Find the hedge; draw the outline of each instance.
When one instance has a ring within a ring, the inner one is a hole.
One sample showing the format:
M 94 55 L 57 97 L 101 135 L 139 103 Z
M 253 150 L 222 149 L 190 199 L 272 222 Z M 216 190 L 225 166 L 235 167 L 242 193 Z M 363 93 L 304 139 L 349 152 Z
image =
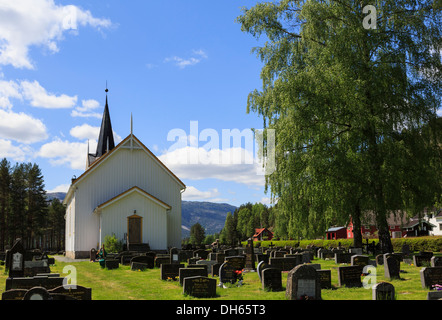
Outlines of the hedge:
M 403 244 L 408 244 L 411 252 L 416 251 L 421 251 L 442 252 L 442 236 L 433 236 L 429 237 L 403 238 L 395 238 L 391 239 L 394 252 L 401 252 Z M 278 247 L 285 247 L 283 246 L 295 247 L 299 243 L 300 247 L 304 248 L 309 245 L 313 245 L 319 247 L 338 247 L 339 243 L 340 243 L 342 247 L 348 248 L 353 246 L 353 239 L 340 239 L 336 240 L 302 240 L 298 241 L 294 240 L 261 241 L 254 242 L 254 246 L 268 247 L 272 244 Z M 369 239 L 369 243 L 375 242 L 376 245 L 379 241 L 378 239 Z M 365 245 L 365 238 L 363 242 Z M 245 245 L 246 241 L 242 244 Z

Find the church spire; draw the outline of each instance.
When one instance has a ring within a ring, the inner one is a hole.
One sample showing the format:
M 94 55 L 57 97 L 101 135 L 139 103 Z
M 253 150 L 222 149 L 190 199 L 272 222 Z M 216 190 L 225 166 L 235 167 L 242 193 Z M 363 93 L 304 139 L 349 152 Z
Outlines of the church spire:
M 100 157 L 108 151 L 112 150 L 115 147 L 113 134 L 110 117 L 108 103 L 108 99 L 107 94 L 108 90 L 106 85 L 106 101 L 102 121 L 97 146 L 96 157 Z

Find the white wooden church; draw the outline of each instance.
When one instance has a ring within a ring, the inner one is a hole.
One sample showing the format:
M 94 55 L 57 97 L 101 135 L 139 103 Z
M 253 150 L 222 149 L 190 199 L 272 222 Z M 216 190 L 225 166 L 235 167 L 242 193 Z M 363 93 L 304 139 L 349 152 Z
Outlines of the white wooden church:
M 109 111 L 107 95 L 96 153 L 92 154 L 87 151 L 86 170 L 82 175 L 74 179 L 63 202 L 66 206 L 66 245 L 65 249 L 67 257 L 77 259 L 89 257 L 89 253 L 92 248 L 98 249 L 104 241 L 106 235 L 114 235 L 128 245 L 149 244 L 151 250 L 165 250 L 170 247 L 181 247 L 181 196 L 185 189 L 184 183 L 175 175 L 135 136 L 131 125 L 131 133 L 115 147 Z

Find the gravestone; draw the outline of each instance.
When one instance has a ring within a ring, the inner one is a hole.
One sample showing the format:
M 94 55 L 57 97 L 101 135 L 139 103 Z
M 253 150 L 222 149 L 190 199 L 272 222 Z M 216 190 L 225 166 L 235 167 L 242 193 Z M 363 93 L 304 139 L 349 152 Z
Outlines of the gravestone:
M 400 279 L 400 262 L 399 258 L 395 255 L 387 253 L 383 255 L 384 259 L 384 275 L 386 279 L 391 279 L 389 280 L 396 279 Z
M 23 300 L 24 295 L 29 291 L 26 289 L 9 289 L 11 290 L 4 291 L 2 294 L 2 300 Z
M 394 286 L 390 283 L 386 282 L 382 282 L 375 284 L 372 288 L 372 300 L 396 300 L 395 295 L 395 290 Z
M 225 283 L 232 283 L 232 284 L 236 282 L 238 278 L 238 274 L 237 273 L 238 269 L 233 265 L 227 262 L 225 262 L 220 266 L 219 271 L 219 278 L 220 284 Z
M 442 291 L 431 291 L 427 293 L 427 300 L 441 300 L 442 298 Z
M 267 263 L 269 262 L 269 255 L 265 254 L 257 254 L 255 255 L 256 259 L 256 260 L 259 264 L 259 262 L 263 261 Z
M 262 270 L 262 276 L 261 274 L 262 282 L 262 288 L 263 290 L 276 291 L 281 291 L 282 289 L 282 279 L 281 270 L 276 268 L 273 268 L 269 267 L 271 268 L 266 268 Z
M 420 252 L 420 253 L 413 256 L 413 262 L 416 267 L 429 266 L 431 265 L 431 259 L 433 254 L 430 252 Z
M 216 281 L 217 280 L 202 276 L 197 276 L 193 277 L 188 277 L 184 279 L 183 286 L 183 293 L 196 297 L 201 298 L 211 298 L 216 296 Z
M 442 267 L 442 257 L 440 256 L 433 256 L 430 261 L 431 267 Z
M 178 264 L 162 263 L 160 269 L 160 276 L 161 280 L 176 280 L 177 277 L 179 277 L 179 270 L 180 268 L 184 268 L 184 264 Z
M 262 261 L 258 263 L 257 268 L 257 272 L 260 280 L 262 283 L 262 272 L 263 270 L 271 267 L 269 264 L 263 261 Z
M 420 273 L 422 288 L 430 288 L 434 285 L 438 284 L 442 284 L 442 267 L 425 267 L 420 270 Z
M 192 267 L 190 268 L 180 268 L 178 273 L 180 285 L 183 285 L 183 282 L 185 278 L 190 277 L 200 276 L 207 277 L 208 275 L 207 269 L 203 267 Z
M 43 287 L 34 287 L 27 291 L 23 297 L 23 300 L 52 300 L 52 298 L 48 291 Z
M 300 264 L 300 256 L 298 257 L 281 257 L 271 258 L 269 259 L 269 263 L 271 267 L 279 268 L 282 271 L 289 271 L 291 270 Z
M 336 264 L 347 263 L 347 264 L 351 263 L 351 256 L 354 254 L 350 253 L 335 253 L 335 262 Z
M 362 287 L 361 275 L 362 275 L 363 270 L 363 266 L 341 266 L 343 267 L 338 267 L 338 285 L 341 287 Z
M 233 266 L 238 270 L 241 270 L 245 268 L 245 257 L 243 256 L 229 256 L 225 257 L 225 262 L 227 262 Z
M 375 261 L 376 259 L 376 264 L 379 265 L 383 265 L 384 263 L 384 255 L 382 254 L 380 254 L 376 256 Z
M 409 244 L 406 244 L 406 243 L 402 245 L 401 252 L 405 255 L 407 256 L 410 255 L 411 252 Z
M 174 248 L 171 248 L 169 252 L 170 256 L 170 259 L 169 263 L 174 264 L 178 264 L 180 263 L 179 252 L 177 248 L 173 247 Z
M 134 270 L 138 270 L 137 267 L 143 267 L 143 269 L 149 268 L 147 269 L 153 269 L 154 267 L 154 257 L 150 255 L 142 255 L 138 256 L 132 257 L 131 261 L 130 259 L 131 269 Z
M 207 271 L 207 273 L 211 273 L 212 267 L 213 265 L 217 264 L 217 261 L 213 260 L 200 260 L 196 262 L 196 265 L 198 265 L 202 267 L 205 267 Z
M 94 248 L 93 247 L 90 251 L 90 261 L 95 261 L 97 253 L 97 250 Z
M 246 249 L 246 250 L 245 269 L 250 271 L 251 270 L 255 271 L 255 256 L 253 244 L 253 239 L 249 237 L 248 242 Z
M 119 260 L 115 259 L 105 259 L 105 268 L 109 270 L 116 269 L 120 268 L 119 267 Z
M 316 270 L 317 274 L 318 273 L 320 281 L 321 289 L 330 289 L 332 288 L 331 281 L 331 270 Z
M 92 289 L 77 285 L 73 286 L 62 286 L 52 289 L 48 290 L 48 292 L 52 295 L 60 295 L 65 297 L 69 297 L 76 300 L 92 300 Z
M 9 276 L 10 278 L 19 277 L 23 277 L 24 275 L 25 250 L 23 246 L 22 241 L 21 239 L 17 239 L 12 248 L 8 252 L 10 259 L 8 259 L 8 263 L 7 268 L 9 271 Z
M 361 255 L 355 255 L 351 256 L 351 265 L 354 266 L 365 266 L 369 264 L 369 256 Z
M 48 260 L 41 260 L 37 261 L 25 261 L 24 264 L 24 276 L 27 277 L 32 277 L 38 275 L 36 274 L 45 273 L 49 273 L 51 272 L 50 268 L 48 264 Z
M 160 268 L 162 264 L 170 264 L 170 258 L 169 256 L 165 257 L 160 256 L 156 256 L 154 262 L 154 264 L 156 268 Z
M 194 251 L 193 252 L 193 256 L 194 258 L 207 259 L 209 252 L 203 249 L 199 249 Z
M 319 275 L 316 270 L 307 264 L 303 264 L 296 267 L 288 273 L 287 278 L 286 295 L 287 299 L 292 300 L 321 300 L 321 286 L 320 282 Z
M 38 276 L 33 277 L 26 277 L 6 278 L 6 285 L 5 290 L 7 291 L 13 289 L 24 289 L 28 290 L 34 287 L 43 287 L 49 290 L 63 285 L 64 277 L 58 277 Z
M 215 254 L 216 258 L 215 260 L 220 264 L 224 263 L 226 255 L 223 253 L 217 253 Z
M 219 276 L 219 269 L 222 264 L 220 263 L 216 263 L 211 266 L 211 270 L 210 275 L 213 276 Z

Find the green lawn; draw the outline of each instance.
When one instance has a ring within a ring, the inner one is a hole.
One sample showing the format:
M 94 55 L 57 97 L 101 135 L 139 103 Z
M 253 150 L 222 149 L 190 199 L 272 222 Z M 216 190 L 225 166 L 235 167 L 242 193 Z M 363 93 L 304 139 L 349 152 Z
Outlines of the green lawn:
M 144 271 L 131 271 L 129 266 L 122 266 L 118 269 L 112 270 L 102 269 L 98 263 L 84 262 L 65 263 L 57 261 L 55 265 L 51 266 L 51 271 L 62 276 L 68 276 L 63 271 L 64 267 L 69 265 L 75 267 L 77 275 L 77 284 L 86 287 L 92 288 L 92 300 L 197 300 L 197 298 L 183 295 L 181 286 L 178 281 L 166 281 L 160 280 L 160 270 L 157 268 Z M 262 290 L 260 281 L 256 272 L 244 273 L 244 282 L 242 287 L 231 286 L 227 289 L 217 288 L 217 297 L 212 300 L 285 300 L 285 290 L 280 292 L 270 292 Z M 420 273 L 421 268 L 401 263 L 401 280 L 390 281 L 395 287 L 397 300 L 426 300 L 428 289 L 421 288 Z M 332 261 L 316 259 L 312 263 L 320 263 L 322 269 L 331 269 L 333 289 L 322 290 L 322 300 L 371 300 L 372 290 L 363 288 L 342 288 L 338 287 L 337 265 Z M 377 266 L 376 282 L 385 281 L 383 266 Z M 0 283 L 4 284 L 7 277 L 4 271 L 4 266 L 0 266 Z M 283 289 L 286 285 L 287 272 L 282 274 Z M 4 285 L 0 289 L 1 294 L 4 290 Z

